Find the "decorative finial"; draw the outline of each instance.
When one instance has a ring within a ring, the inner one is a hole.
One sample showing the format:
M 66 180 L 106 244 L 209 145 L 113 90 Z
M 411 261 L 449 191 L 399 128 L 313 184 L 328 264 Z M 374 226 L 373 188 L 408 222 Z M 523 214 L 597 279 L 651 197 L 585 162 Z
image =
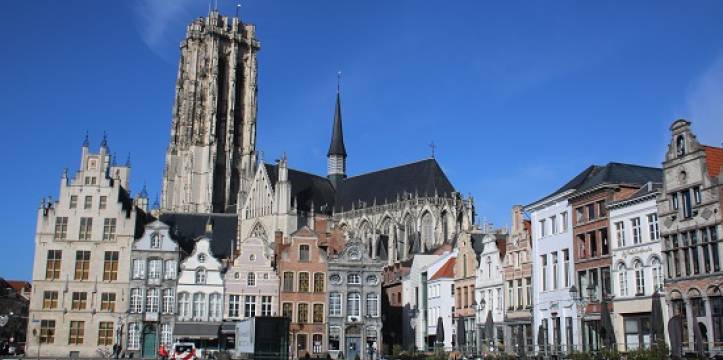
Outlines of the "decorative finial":
M 431 151 L 431 158 L 434 159 L 435 157 L 435 152 L 436 146 L 433 141 L 428 145 L 430 147 Z
M 117 154 L 115 153 L 113 153 L 111 157 L 111 166 L 115 166 L 117 165 L 116 161 L 117 157 Z
M 340 84 L 342 72 L 339 70 L 337 73 L 337 92 L 339 95 L 340 91 Z
M 145 182 L 144 181 L 143 187 L 140 193 L 141 197 L 148 199 L 147 187 Z
M 90 143 L 89 145 L 89 139 L 88 132 L 86 131 L 84 139 L 82 146 L 85 147 L 89 147 Z
M 131 156 L 129 152 L 127 158 L 125 165 L 126 167 L 130 167 L 131 165 Z
M 240 1 L 241 0 L 237 0 L 236 3 L 236 18 L 239 18 L 239 14 L 241 6 Z
M 107 148 L 108 143 L 107 142 L 107 135 L 105 131 L 103 133 L 103 137 L 100 145 L 102 149 L 103 147 Z

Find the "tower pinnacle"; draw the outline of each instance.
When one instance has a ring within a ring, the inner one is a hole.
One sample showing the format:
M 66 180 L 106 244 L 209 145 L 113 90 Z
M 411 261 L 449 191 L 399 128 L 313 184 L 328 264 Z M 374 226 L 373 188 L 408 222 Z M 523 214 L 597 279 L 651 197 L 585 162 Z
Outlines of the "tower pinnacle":
M 344 178 L 346 178 L 346 159 L 347 155 L 344 144 L 340 98 L 340 78 L 341 72 L 338 72 L 337 77 L 337 92 L 334 119 L 332 129 L 332 136 L 330 146 L 327 155 L 328 174 L 327 176 L 330 180 L 335 188 L 338 188 Z

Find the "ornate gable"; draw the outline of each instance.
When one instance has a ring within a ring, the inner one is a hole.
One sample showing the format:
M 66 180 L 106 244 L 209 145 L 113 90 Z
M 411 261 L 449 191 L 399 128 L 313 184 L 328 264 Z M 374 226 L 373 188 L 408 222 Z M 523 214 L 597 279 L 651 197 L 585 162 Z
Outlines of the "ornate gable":
M 265 166 L 259 166 L 254 177 L 251 182 L 248 195 L 241 210 L 241 218 L 250 219 L 272 214 L 274 194 L 274 189 L 267 172 Z

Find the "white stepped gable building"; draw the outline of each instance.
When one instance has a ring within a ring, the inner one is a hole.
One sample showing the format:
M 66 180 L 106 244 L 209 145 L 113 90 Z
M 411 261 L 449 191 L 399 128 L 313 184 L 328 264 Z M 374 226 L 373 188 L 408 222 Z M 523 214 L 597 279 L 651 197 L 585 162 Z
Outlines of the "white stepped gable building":
M 197 239 L 193 251 L 181 264 L 177 287 L 178 315 L 174 335 L 175 339 L 201 340 L 216 339 L 223 316 L 223 305 L 224 287 L 223 276 L 224 266 L 222 262 L 213 256 L 210 247 L 213 235 L 211 225 L 207 224 L 207 234 Z
M 272 264 L 274 257 L 273 250 L 267 241 L 258 236 L 250 237 L 241 242 L 239 255 L 235 258 L 225 275 L 226 302 L 224 315 L 224 319 L 242 319 L 257 316 L 278 316 L 279 286 L 280 280 Z
M 487 351 L 496 351 L 504 342 L 504 312 L 506 308 L 504 301 L 504 274 L 502 270 L 502 260 L 505 256 L 506 234 L 485 234 L 482 239 L 483 249 L 480 258 L 475 281 L 476 320 L 479 339 L 477 343 L 480 348 Z M 491 314 L 494 327 L 492 338 L 488 337 L 486 325 L 488 314 Z

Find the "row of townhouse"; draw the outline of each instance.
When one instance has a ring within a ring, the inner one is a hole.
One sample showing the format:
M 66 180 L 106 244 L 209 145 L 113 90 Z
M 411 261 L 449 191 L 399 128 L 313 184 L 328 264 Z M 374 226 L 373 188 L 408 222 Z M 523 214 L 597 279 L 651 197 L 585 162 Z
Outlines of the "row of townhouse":
M 133 200 L 127 190 L 130 165 L 114 165 L 105 139 L 98 153 L 90 153 L 87 141 L 83 144 L 80 170 L 72 180 L 63 173 L 59 199 L 42 201 L 38 216 L 33 282 L 28 332 L 36 335 L 27 342 L 27 353 L 42 357 L 99 357 L 119 348 L 129 357 L 155 357 L 160 345 L 168 346 L 177 341 L 192 341 L 201 349 L 214 350 L 234 349 L 236 322 L 251 317 L 283 316 L 290 320 L 289 346 L 294 358 L 328 353 L 335 357 L 368 359 L 378 353 L 382 345 L 382 268 L 386 261 L 371 256 L 360 239 L 343 239 L 327 230 L 327 217 L 315 216 L 313 229 L 306 225 L 286 236 L 279 230 L 269 238 L 262 226 L 255 227 L 249 235 L 238 241 L 238 217 L 234 214 L 203 214 L 160 212 L 147 213 L 147 197 L 143 192 Z
M 520 355 L 538 353 L 553 355 L 575 351 L 596 351 L 613 347 L 621 351 L 650 347 L 658 336 L 680 352 L 694 351 L 697 342 L 709 356 L 723 353 L 723 307 L 720 235 L 721 231 L 721 170 L 723 148 L 698 144 L 688 121 L 678 120 L 671 125 L 671 139 L 661 168 L 657 168 L 612 162 L 602 166 L 590 165 L 554 192 L 526 206 L 513 206 L 511 228 L 494 231 L 478 229 L 461 233 L 452 247 L 386 267 L 383 286 L 391 316 L 402 318 L 401 328 L 386 327 L 385 337 L 408 349 L 429 350 L 440 347 L 472 354 L 503 351 Z M 663 321 L 656 323 L 652 313 L 656 303 L 661 305 Z M 680 344 L 670 342 L 671 331 L 682 339 Z M 678 317 L 671 330 L 666 319 Z

